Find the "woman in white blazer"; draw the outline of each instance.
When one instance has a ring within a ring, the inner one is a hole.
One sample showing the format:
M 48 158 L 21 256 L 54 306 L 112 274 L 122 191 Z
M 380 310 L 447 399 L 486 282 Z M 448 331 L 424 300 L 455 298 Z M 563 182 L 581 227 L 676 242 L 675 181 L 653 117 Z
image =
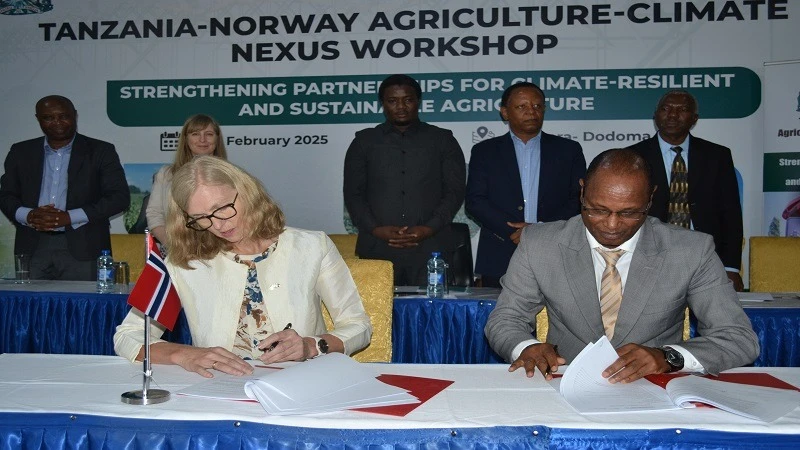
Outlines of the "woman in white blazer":
M 181 301 L 191 331 L 193 347 L 154 339 L 150 348 L 153 363 L 176 364 L 207 377 L 212 377 L 212 370 L 238 375 L 252 373 L 252 366 L 244 360 L 251 359 L 270 363 L 282 361 L 302 361 L 329 352 L 353 353 L 369 344 L 372 328 L 349 270 L 332 242 L 324 233 L 285 227 L 283 214 L 257 179 L 231 163 L 211 156 L 200 156 L 182 166 L 173 176 L 166 230 L 170 244 L 167 266 Z M 132 309 L 115 333 L 114 340 L 116 353 L 132 360 L 141 360 L 143 356 L 144 318 L 138 310 Z M 334 330 L 326 331 L 319 300 L 324 303 L 334 321 Z M 151 336 L 162 336 L 164 328 L 153 321 Z

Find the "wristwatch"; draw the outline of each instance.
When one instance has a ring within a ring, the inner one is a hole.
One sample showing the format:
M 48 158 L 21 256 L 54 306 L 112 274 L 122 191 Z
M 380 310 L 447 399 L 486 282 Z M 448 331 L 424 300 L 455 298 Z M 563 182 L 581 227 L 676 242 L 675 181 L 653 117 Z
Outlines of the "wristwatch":
M 316 356 L 320 356 L 329 352 L 329 349 L 327 341 L 325 339 L 317 337 L 313 337 L 316 343 L 316 347 L 318 351 L 318 355 Z
M 684 359 L 682 354 L 678 351 L 673 348 L 668 346 L 665 346 L 660 349 L 664 352 L 665 359 L 670 367 L 670 372 L 678 371 L 684 368 Z

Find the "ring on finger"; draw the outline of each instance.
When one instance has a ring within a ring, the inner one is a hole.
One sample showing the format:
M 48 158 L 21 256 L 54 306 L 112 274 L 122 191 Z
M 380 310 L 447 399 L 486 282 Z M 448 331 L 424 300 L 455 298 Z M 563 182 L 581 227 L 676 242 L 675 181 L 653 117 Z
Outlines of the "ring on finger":
M 211 368 L 215 370 L 216 370 L 216 366 L 217 362 L 216 360 L 214 363 L 213 361 Z

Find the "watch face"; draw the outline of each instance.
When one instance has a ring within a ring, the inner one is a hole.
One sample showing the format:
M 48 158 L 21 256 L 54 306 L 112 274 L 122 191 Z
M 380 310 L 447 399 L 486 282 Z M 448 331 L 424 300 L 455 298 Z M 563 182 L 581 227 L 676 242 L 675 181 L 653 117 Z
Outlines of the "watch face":
M 327 354 L 329 349 L 328 350 L 328 345 L 325 339 L 320 339 L 318 343 L 318 349 L 321 354 Z
M 682 369 L 684 365 L 684 359 L 681 353 L 674 349 L 669 347 L 664 347 L 666 362 L 676 370 Z

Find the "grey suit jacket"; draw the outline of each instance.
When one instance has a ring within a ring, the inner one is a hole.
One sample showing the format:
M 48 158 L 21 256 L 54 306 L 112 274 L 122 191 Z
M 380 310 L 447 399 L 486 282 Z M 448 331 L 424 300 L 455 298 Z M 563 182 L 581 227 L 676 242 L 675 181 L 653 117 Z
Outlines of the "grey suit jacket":
M 664 224 L 656 218 L 648 218 L 643 225 L 637 246 L 633 254 L 612 343 L 615 349 L 629 342 L 654 347 L 677 343 L 693 354 L 709 373 L 716 374 L 723 370 L 751 363 L 760 353 L 757 338 L 715 251 L 712 238 L 708 235 Z M 502 280 L 503 290 L 485 328 L 485 333 L 493 350 L 510 361 L 514 347 L 530 337 L 535 325 L 535 315 L 546 305 L 549 319 L 547 342 L 559 345 L 559 352 L 569 362 L 590 342 L 595 341 L 604 335 L 591 252 L 581 215 L 570 220 L 532 225 L 526 228 L 518 249 L 513 256 L 507 274 Z M 698 336 L 682 343 L 684 311 L 688 305 L 698 319 Z

